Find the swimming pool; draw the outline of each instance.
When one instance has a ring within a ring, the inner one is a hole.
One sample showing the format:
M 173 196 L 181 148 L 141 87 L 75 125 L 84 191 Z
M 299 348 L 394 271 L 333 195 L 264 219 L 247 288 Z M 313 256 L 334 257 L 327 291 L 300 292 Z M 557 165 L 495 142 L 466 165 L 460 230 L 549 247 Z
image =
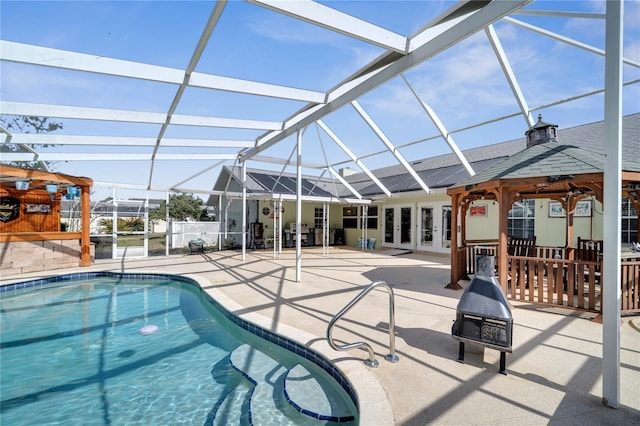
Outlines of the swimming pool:
M 225 310 L 190 278 L 160 274 L 122 274 L 106 272 L 67 275 L 0 286 L 0 423 L 5 424 L 256 424 L 293 425 L 358 424 L 356 395 L 349 383 L 329 361 L 305 347 L 247 322 Z

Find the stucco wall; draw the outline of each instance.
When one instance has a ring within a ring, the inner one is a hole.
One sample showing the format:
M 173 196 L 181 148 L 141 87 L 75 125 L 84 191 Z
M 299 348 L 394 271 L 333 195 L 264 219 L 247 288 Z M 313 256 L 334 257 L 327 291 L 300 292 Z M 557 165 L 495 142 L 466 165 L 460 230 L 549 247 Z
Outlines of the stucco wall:
M 565 217 L 549 217 L 549 204 L 552 200 L 541 199 L 535 201 L 535 234 L 537 238 L 536 243 L 540 246 L 565 246 L 567 225 Z M 487 217 L 472 217 L 469 210 L 467 216 L 467 240 L 498 239 L 498 204 L 491 201 L 478 200 L 474 204 L 487 206 Z M 573 246 L 577 245 L 577 237 L 588 239 L 603 239 L 602 230 L 603 222 L 602 205 L 596 201 L 592 200 L 591 217 L 575 217 L 573 222 L 574 232 Z
M 392 206 L 411 206 L 413 210 L 413 240 L 417 242 L 418 216 L 418 208 L 421 204 L 450 205 L 450 197 L 440 191 L 434 191 L 430 194 L 422 193 L 411 194 L 403 197 L 394 194 L 394 198 L 371 204 L 378 206 L 378 228 L 367 230 L 367 237 L 376 239 L 376 248 L 382 247 L 384 214 L 384 208 Z M 535 200 L 535 231 L 538 246 L 565 246 L 566 218 L 549 217 L 549 199 Z M 498 219 L 499 205 L 490 200 L 478 200 L 474 204 L 486 206 L 487 216 L 472 216 L 467 211 L 467 232 L 466 239 L 471 240 L 498 239 Z M 601 203 L 592 201 L 591 217 L 574 217 L 574 247 L 578 237 L 593 239 L 602 239 L 603 211 Z M 273 206 L 270 200 L 253 201 L 249 211 L 250 220 L 255 220 L 256 214 L 265 227 L 265 238 L 273 238 Z M 341 229 L 343 225 L 342 209 L 345 205 L 329 204 L 329 224 L 331 229 Z M 322 207 L 323 203 L 304 202 L 302 206 L 302 223 L 307 223 L 310 228 L 314 228 L 314 207 Z M 282 223 L 284 228 L 290 223 L 295 222 L 296 214 L 296 201 L 285 201 Z M 356 247 L 359 239 L 362 235 L 361 229 L 345 228 L 345 245 Z M 229 219 L 235 218 L 237 222 L 236 231 L 241 230 L 241 214 L 239 210 L 241 204 L 235 200 L 230 206 Z M 265 215 L 262 211 L 265 207 L 269 207 L 269 214 Z M 316 240 L 316 246 L 322 243 Z

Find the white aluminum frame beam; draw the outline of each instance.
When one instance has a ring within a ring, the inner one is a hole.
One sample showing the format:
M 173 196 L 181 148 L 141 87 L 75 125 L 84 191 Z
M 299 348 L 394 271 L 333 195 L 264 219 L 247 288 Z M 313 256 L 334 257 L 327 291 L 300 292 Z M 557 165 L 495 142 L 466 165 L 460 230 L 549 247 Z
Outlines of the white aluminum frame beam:
M 316 122 L 343 151 L 385 194 L 389 197 L 391 197 L 391 193 L 380 181 L 363 163 L 338 137 L 321 119 Z
M 446 128 L 443 123 L 435 112 L 432 107 L 423 101 L 403 74 L 400 75 L 420 105 L 429 117 L 438 130 L 441 136 L 445 141 L 467 171 L 470 176 L 474 176 L 476 174 L 472 167 L 462 152 L 457 145 L 450 132 Z
M 10 153 L 2 153 L 2 160 L 19 162 L 22 161 L 119 161 L 150 161 L 152 157 L 151 153 L 145 154 L 123 153 L 49 153 L 24 153 L 12 152 Z M 177 153 L 175 154 L 156 154 L 156 160 L 178 160 L 185 161 L 189 160 L 193 161 L 206 160 L 233 160 L 237 158 L 237 153 L 224 154 L 218 153 L 203 153 L 193 154 Z
M 173 185 L 172 187 L 177 187 L 211 170 L 221 165 L 228 160 L 219 160 L 219 161 L 208 167 Z
M 37 145 L 41 144 L 60 145 L 112 146 L 155 146 L 157 139 L 148 137 L 108 136 L 92 136 L 70 135 L 48 134 L 13 134 L 11 140 L 0 141 L 0 143 L 11 143 L 27 145 Z M 192 147 L 215 148 L 229 148 L 240 149 L 249 148 L 255 146 L 255 141 L 251 140 L 227 140 L 205 139 L 177 138 L 162 138 L 161 147 Z
M 484 29 L 497 58 L 519 106 L 522 114 L 526 121 L 529 128 L 531 128 L 535 123 L 531 115 L 529 107 L 516 78 L 512 68 L 493 25 L 490 25 Z
M 601 56 L 605 56 L 605 50 L 594 47 L 589 45 L 544 29 L 510 17 L 505 16 L 503 19 L 505 21 L 537 33 L 579 48 Z M 622 62 L 625 64 L 640 67 L 640 62 L 622 57 Z
M 363 198 L 361 194 L 352 187 L 340 174 L 340 173 L 333 168 L 329 166 L 328 165 L 327 169 L 330 173 L 346 187 L 356 198 L 361 199 Z
M 301 196 L 301 200 L 305 201 L 314 202 L 324 202 L 338 204 L 362 204 L 367 205 L 372 203 L 372 199 L 362 199 L 342 198 L 332 197 L 310 196 L 305 196 Z M 280 199 L 288 201 L 294 201 L 297 199 L 295 194 L 271 194 L 271 199 Z
M 381 47 L 385 49 L 402 53 L 407 52 L 408 38 L 381 27 L 313 1 L 286 1 L 288 2 L 269 0 L 247 0 L 249 2 L 307 22 Z
M 295 166 L 295 163 L 285 159 L 281 158 L 265 156 L 260 155 L 256 155 L 251 158 L 252 161 L 289 166 Z M 315 169 L 325 169 L 327 165 L 318 164 L 320 163 L 315 163 L 303 162 L 302 164 L 304 168 Z
M 548 10 L 542 10 L 525 9 L 514 12 L 514 15 L 542 16 L 560 17 L 571 18 L 580 18 L 601 19 L 606 19 L 606 14 L 597 13 L 581 12 L 562 11 Z
M 141 123 L 158 124 L 165 124 L 166 114 L 152 112 L 95 108 L 30 103 L 7 101 L 0 101 L 0 113 L 7 115 L 23 115 L 53 117 L 59 118 Z M 254 120 L 185 115 L 172 115 L 170 124 L 176 125 L 232 128 L 254 130 L 278 130 L 282 128 L 282 123 L 278 122 Z
M 0 40 L 0 60 L 56 68 L 129 78 L 180 85 L 184 82 L 185 70 L 99 56 L 37 46 L 3 40 Z M 193 87 L 285 99 L 297 101 L 316 103 L 323 103 L 327 96 L 322 92 L 214 75 L 191 72 L 188 86 Z
M 356 79 L 352 78 L 345 81 L 329 92 L 328 101 L 323 105 L 317 105 L 311 108 L 306 107 L 300 110 L 285 122 L 285 126 L 282 130 L 266 133 L 258 139 L 258 146 L 247 151 L 241 158 L 249 159 L 295 133 L 298 128 L 305 127 L 391 79 L 401 73 L 423 62 L 485 27 L 527 4 L 533 0 L 492 1 L 480 8 L 451 21 L 444 21 L 433 26 L 414 36 L 410 41 L 416 44 L 414 40 L 419 40 L 423 42 L 409 53 L 387 65 L 371 71 Z M 377 65 L 375 61 L 362 70 L 366 70 Z
M 377 125 L 374 120 L 370 117 L 357 101 L 353 100 L 351 103 L 354 108 L 384 144 L 391 153 L 395 156 L 398 161 L 414 179 L 425 192 L 429 193 L 430 189 L 411 166 L 404 157 Z
M 155 186 L 147 190 L 147 185 L 118 183 L 115 182 L 93 181 L 93 187 L 116 188 L 121 189 L 161 192 L 172 192 L 195 193 L 211 195 L 224 195 L 223 191 L 217 190 L 208 190 L 210 191 L 188 188 L 177 188 L 162 186 Z M 242 194 L 233 192 L 235 193 L 229 193 L 235 197 L 239 198 Z

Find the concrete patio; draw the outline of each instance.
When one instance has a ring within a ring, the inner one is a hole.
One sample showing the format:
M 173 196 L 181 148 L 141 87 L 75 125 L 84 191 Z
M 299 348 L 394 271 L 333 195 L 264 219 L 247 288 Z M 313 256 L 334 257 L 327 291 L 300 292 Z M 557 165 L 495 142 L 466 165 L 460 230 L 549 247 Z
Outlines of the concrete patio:
M 499 352 L 468 344 L 464 364 L 457 362 L 459 344 L 451 338 L 451 327 L 455 318 L 457 301 L 463 292 L 444 289 L 449 279 L 449 256 L 414 254 L 390 256 L 381 250 L 363 252 L 347 248 L 330 247 L 329 255 L 323 255 L 321 247 L 303 250 L 301 283 L 295 282 L 295 251 L 286 251 L 275 261 L 271 250 L 249 251 L 245 262 L 238 251 L 228 251 L 137 260 L 101 261 L 90 267 L 23 275 L 19 281 L 47 275 L 94 270 L 169 273 L 193 276 L 218 300 L 235 313 L 262 326 L 299 341 L 327 356 L 345 372 L 359 392 L 362 425 L 489 424 L 640 424 L 640 332 L 637 327 L 638 317 L 623 317 L 621 328 L 621 408 L 614 409 L 602 404 L 602 324 L 592 321 L 594 314 L 538 305 L 513 302 L 513 354 L 507 354 L 507 376 L 498 374 Z M 332 336 L 342 343 L 365 341 L 372 345 L 381 366 L 375 369 L 365 367 L 366 352 L 358 349 L 342 352 L 332 351 L 326 341 L 326 329 L 330 319 L 368 284 L 382 279 L 392 286 L 395 294 L 396 352 L 401 361 L 394 364 L 383 359 L 389 351 L 389 296 L 384 289 L 375 290 L 354 307 L 336 326 Z

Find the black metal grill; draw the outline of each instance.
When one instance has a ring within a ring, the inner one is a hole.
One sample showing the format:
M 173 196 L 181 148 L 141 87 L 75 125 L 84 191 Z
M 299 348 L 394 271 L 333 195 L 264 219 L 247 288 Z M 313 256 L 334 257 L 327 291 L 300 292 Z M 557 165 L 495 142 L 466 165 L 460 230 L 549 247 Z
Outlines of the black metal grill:
M 476 274 L 464 291 L 457 306 L 456 320 L 452 328 L 452 337 L 460 342 L 458 361 L 464 362 L 464 348 L 465 342 L 475 343 L 501 351 L 500 366 L 500 373 L 506 374 L 506 352 L 512 353 L 512 341 L 513 319 L 507 299 L 494 275 L 495 265 L 495 256 L 490 256 L 486 254 L 478 254 L 476 258 Z

